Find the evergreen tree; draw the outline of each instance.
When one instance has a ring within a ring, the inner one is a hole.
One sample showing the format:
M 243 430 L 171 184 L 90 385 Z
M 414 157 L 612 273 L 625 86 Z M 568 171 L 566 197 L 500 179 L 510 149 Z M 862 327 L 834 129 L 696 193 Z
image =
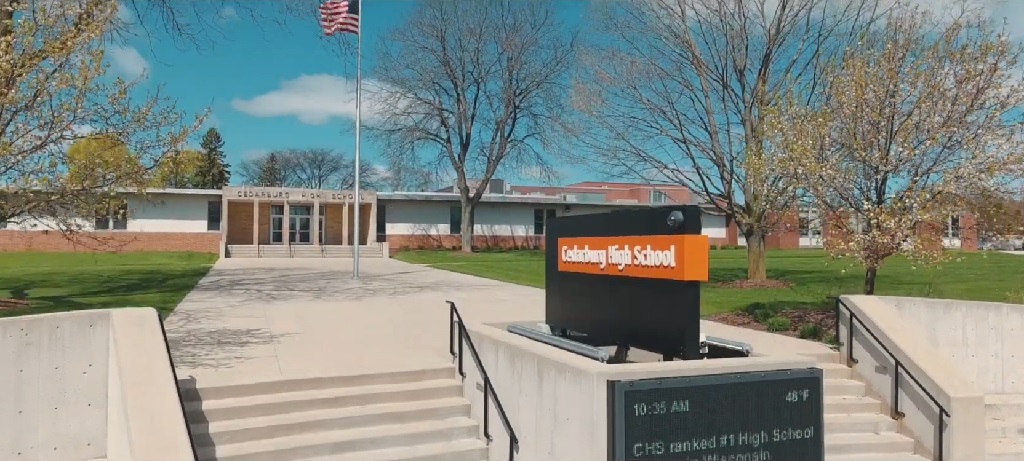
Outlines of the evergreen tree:
M 271 152 L 266 158 L 260 169 L 258 180 L 258 185 L 266 187 L 284 187 L 284 172 L 282 168 L 281 161 L 276 153 Z
M 204 164 L 200 176 L 199 186 L 203 188 L 215 189 L 219 189 L 229 184 L 230 180 L 230 166 L 226 161 L 223 149 L 224 141 L 216 128 L 210 128 L 204 135 L 201 142 L 201 146 L 204 156 Z

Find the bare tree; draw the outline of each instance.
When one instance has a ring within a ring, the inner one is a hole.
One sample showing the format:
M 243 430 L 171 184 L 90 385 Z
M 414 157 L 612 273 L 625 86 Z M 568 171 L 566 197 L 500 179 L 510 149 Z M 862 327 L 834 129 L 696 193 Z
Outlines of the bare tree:
M 862 34 L 855 47 L 825 73 L 822 104 L 808 107 L 792 97 L 771 117 L 766 137 L 776 140 L 785 152 L 780 163 L 807 188 L 820 208 L 831 217 L 825 245 L 833 255 L 849 257 L 866 267 L 864 293 L 873 295 L 878 268 L 891 255 L 904 254 L 921 264 L 944 259 L 943 233 L 965 211 L 987 206 L 979 197 L 1010 197 L 1024 173 L 1020 108 L 1024 106 L 1024 84 L 1019 76 L 1023 48 L 1009 39 L 1007 31 L 992 27 L 988 19 L 966 11 L 957 18 L 941 17 L 916 7 L 901 7 L 886 18 L 884 27 Z
M 462 207 L 462 251 L 472 252 L 474 211 L 490 181 L 499 170 L 520 170 L 528 167 L 550 171 L 549 155 L 565 137 L 560 135 L 566 116 L 567 77 L 573 62 L 575 35 L 558 21 L 550 3 L 509 0 L 470 2 L 455 0 L 420 2 L 408 20 L 382 37 L 374 72 L 383 85 L 378 111 L 380 115 L 369 128 L 372 135 L 383 141 L 388 164 L 419 164 L 423 159 L 431 169 L 450 168 L 454 173 Z
M 688 187 L 720 209 L 728 221 L 736 223 L 747 242 L 749 280 L 766 280 L 765 237 L 780 227 L 782 215 L 795 205 L 799 191 L 797 185 L 777 169 L 771 153 L 763 145 L 763 111 L 794 87 L 811 88 L 821 84 L 821 64 L 841 54 L 845 46 L 880 14 L 878 0 L 633 0 L 621 2 L 602 2 L 592 36 L 598 37 L 583 56 L 583 72 L 575 84 L 574 105 L 585 115 L 578 134 L 583 148 L 581 161 L 604 174 L 656 182 L 671 181 Z
M 339 152 L 324 148 L 304 148 L 276 150 L 256 157 L 243 160 L 240 164 L 237 173 L 245 184 L 261 186 L 268 176 L 275 178 L 273 182 L 286 187 L 339 190 L 351 190 L 354 186 L 354 160 Z M 373 163 L 364 161 L 360 165 L 360 188 L 366 190 L 372 190 L 379 187 L 380 171 Z M 272 174 L 268 174 L 268 169 L 273 169 Z M 268 165 L 272 160 L 275 165 Z

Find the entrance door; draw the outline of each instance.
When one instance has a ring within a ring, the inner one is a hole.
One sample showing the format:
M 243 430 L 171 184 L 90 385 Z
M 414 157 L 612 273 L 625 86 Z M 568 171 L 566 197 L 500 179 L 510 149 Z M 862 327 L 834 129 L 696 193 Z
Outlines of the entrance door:
M 293 244 L 311 244 L 311 206 L 291 206 L 290 211 L 289 222 L 290 226 L 289 231 L 289 242 Z

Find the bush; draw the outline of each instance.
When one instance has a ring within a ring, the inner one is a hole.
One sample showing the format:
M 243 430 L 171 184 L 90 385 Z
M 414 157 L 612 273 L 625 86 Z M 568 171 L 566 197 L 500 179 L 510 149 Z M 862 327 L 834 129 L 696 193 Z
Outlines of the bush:
M 745 312 L 749 315 L 754 316 L 757 311 L 764 310 L 770 310 L 770 306 L 764 303 L 760 302 L 754 302 L 745 307 Z
M 760 309 L 755 311 L 752 316 L 756 322 L 760 323 L 765 324 L 770 320 L 774 318 L 783 318 L 781 317 L 776 317 L 777 313 L 771 309 L 766 308 L 764 309 Z
M 788 318 L 782 317 L 773 317 L 768 319 L 765 323 L 767 327 L 768 331 L 776 332 L 785 331 L 789 331 L 791 328 L 791 322 Z
M 807 339 L 818 340 L 822 338 L 823 333 L 822 329 L 819 325 L 813 324 L 808 324 L 802 326 L 799 330 L 799 337 L 802 339 Z

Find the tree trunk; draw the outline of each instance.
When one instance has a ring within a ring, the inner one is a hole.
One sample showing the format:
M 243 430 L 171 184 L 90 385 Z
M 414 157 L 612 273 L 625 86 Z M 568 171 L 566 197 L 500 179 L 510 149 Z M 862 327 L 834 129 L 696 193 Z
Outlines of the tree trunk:
M 475 204 L 470 201 L 463 201 L 461 213 L 461 252 L 472 253 L 473 249 L 473 234 L 475 210 Z
M 864 289 L 864 295 L 873 295 L 875 291 L 875 285 L 877 273 L 877 267 L 868 267 L 866 271 Z
M 759 230 L 749 231 L 746 237 L 748 271 L 747 280 L 758 281 L 767 280 L 766 269 L 766 259 L 765 236 L 763 232 Z

